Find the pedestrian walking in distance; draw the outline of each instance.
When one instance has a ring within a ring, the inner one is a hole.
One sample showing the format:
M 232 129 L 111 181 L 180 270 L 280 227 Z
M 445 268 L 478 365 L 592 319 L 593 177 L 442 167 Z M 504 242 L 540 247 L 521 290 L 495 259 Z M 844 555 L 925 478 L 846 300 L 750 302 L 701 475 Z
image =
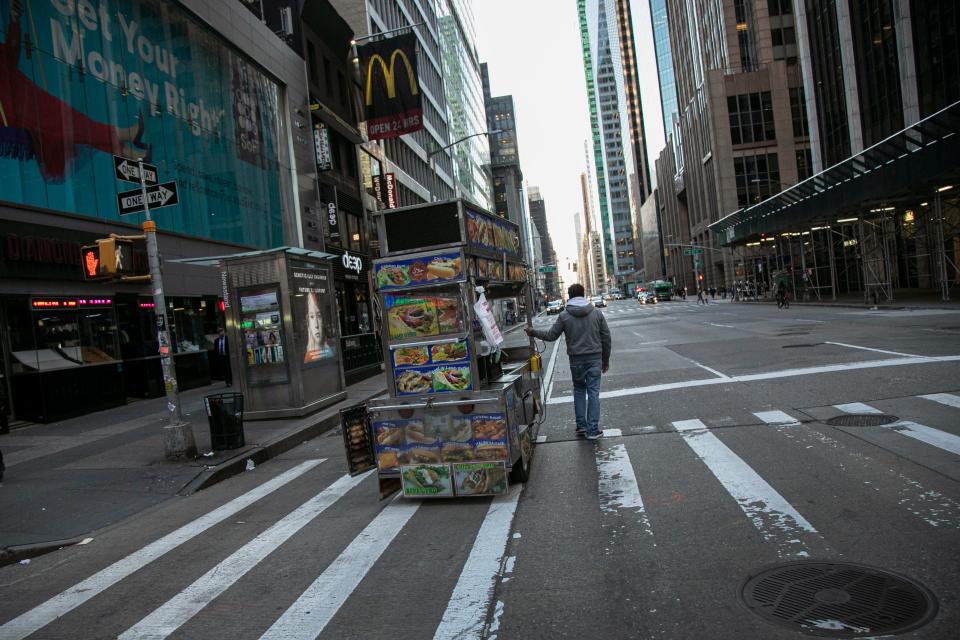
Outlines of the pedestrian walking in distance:
M 611 334 L 603 314 L 586 299 L 584 287 L 576 282 L 568 288 L 568 303 L 551 328 L 544 330 L 526 328 L 527 334 L 546 341 L 554 341 L 564 334 L 574 389 L 574 404 L 576 419 L 576 435 L 591 440 L 600 439 L 602 432 L 599 427 L 601 375 L 608 372 L 611 352 Z
M 229 353 L 229 348 L 227 338 L 222 327 L 218 329 L 218 335 L 214 344 L 214 353 L 220 370 L 223 374 L 226 386 L 232 386 L 232 374 Z

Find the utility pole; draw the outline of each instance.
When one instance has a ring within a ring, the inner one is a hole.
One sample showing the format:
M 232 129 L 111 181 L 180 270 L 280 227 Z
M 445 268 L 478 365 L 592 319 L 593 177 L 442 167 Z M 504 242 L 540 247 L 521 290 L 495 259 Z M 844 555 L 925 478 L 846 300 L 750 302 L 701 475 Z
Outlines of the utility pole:
M 170 460 L 196 457 L 197 453 L 194 435 L 190 426 L 183 421 L 174 363 L 172 358 L 171 345 L 156 232 L 156 224 L 151 219 L 142 158 L 138 162 L 141 195 L 146 219 L 143 226 L 146 242 L 157 329 L 161 366 L 167 402 L 169 424 L 164 427 L 163 436 L 165 455 Z

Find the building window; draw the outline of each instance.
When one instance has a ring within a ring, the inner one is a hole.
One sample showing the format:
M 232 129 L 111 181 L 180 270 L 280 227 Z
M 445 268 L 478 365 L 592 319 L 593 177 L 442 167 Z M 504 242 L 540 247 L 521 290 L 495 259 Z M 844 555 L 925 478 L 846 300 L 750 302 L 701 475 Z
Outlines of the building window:
M 317 73 L 317 68 L 316 51 L 313 42 L 308 40 L 307 43 L 308 65 L 308 73 L 310 82 L 314 84 L 318 84 Z
M 753 28 L 754 16 L 753 1 L 749 0 L 734 0 L 736 27 L 740 52 L 741 71 L 746 72 L 754 71 L 759 67 Z
M 960 41 L 957 36 L 960 32 L 960 5 L 954 0 L 911 0 L 911 18 L 913 26 L 913 39 L 920 111 L 920 117 L 924 118 L 960 99 Z
M 734 164 L 737 188 L 738 206 L 742 208 L 754 205 L 780 191 L 780 177 L 777 153 L 751 155 L 734 158 Z
M 851 26 L 855 52 L 858 89 L 863 127 L 864 146 L 868 147 L 904 128 L 896 35 L 893 20 L 892 0 L 856 0 L 851 3 Z
M 810 35 L 812 66 L 820 136 L 824 166 L 831 166 L 847 158 L 850 154 L 850 143 L 843 75 L 843 63 L 841 57 L 836 12 L 836 3 L 831 0 L 805 0 L 808 28 Z
M 323 58 L 323 70 L 326 93 L 326 98 L 332 98 L 334 94 L 333 80 L 330 61 L 325 55 Z
M 798 181 L 802 181 L 805 180 L 813 175 L 813 166 L 811 149 L 810 148 L 796 150 L 796 157 L 798 177 Z
M 793 134 L 795 138 L 809 137 L 809 126 L 807 118 L 805 99 L 805 95 L 803 87 L 791 87 L 789 90 L 792 120 L 793 126 Z
M 792 0 L 769 0 L 768 4 L 771 33 L 771 39 L 773 47 L 773 57 L 778 60 L 785 59 L 791 64 L 795 64 L 797 60 L 797 50 L 794 17 L 792 11 Z
M 771 96 L 771 92 L 762 92 L 727 97 L 732 143 L 741 144 L 775 140 L 775 131 Z

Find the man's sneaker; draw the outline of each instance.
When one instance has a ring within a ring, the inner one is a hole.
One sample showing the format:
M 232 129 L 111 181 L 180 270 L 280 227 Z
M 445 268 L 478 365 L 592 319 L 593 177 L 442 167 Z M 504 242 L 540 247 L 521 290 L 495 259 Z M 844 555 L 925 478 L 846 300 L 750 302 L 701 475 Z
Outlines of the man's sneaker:
M 587 440 L 595 440 L 600 439 L 603 435 L 602 431 L 598 431 L 593 433 L 588 434 L 585 436 Z
M 584 428 L 576 428 L 575 433 L 576 437 L 585 437 L 586 435 L 586 429 Z

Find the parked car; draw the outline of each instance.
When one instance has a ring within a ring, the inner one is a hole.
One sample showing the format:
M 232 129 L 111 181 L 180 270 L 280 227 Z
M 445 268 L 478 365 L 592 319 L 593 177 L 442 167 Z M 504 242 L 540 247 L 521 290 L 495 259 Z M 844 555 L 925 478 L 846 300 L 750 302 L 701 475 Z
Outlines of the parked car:
M 606 302 L 603 296 L 598 295 L 591 298 L 591 301 L 594 306 L 598 308 L 607 306 Z
M 556 315 L 562 312 L 564 308 L 563 302 L 560 300 L 553 300 L 548 302 L 547 306 L 546 311 L 548 315 Z

